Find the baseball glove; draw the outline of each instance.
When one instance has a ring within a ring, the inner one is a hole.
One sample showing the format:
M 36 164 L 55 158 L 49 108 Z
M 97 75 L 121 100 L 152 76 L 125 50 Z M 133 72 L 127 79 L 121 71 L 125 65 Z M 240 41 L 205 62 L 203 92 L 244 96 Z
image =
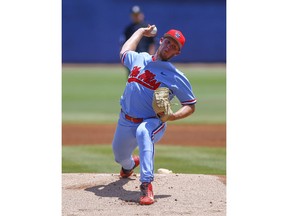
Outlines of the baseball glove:
M 155 112 L 162 122 L 166 122 L 173 113 L 169 99 L 169 89 L 166 87 L 158 87 L 154 92 L 153 97 L 153 101 L 152 105 Z

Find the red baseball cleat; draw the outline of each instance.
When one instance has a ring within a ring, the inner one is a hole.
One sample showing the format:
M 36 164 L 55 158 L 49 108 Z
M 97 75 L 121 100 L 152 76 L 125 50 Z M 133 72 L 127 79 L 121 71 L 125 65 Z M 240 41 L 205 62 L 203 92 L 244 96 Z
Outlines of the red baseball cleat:
M 134 167 L 130 170 L 126 170 L 122 167 L 120 172 L 120 176 L 123 178 L 127 178 L 133 174 L 133 170 L 138 166 L 139 166 L 140 162 L 140 160 L 139 156 L 133 156 L 133 159 L 135 163 Z
M 154 197 L 152 185 L 151 183 L 144 182 L 146 183 L 142 183 L 140 187 L 142 194 L 141 198 L 140 196 L 140 202 L 139 200 L 140 205 L 150 205 L 154 203 Z

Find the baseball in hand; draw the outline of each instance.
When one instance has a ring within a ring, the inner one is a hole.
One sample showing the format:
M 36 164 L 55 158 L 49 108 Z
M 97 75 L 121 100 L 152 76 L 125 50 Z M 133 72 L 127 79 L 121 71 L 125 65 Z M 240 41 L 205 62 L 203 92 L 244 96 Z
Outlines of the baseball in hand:
M 152 35 L 156 35 L 157 33 L 157 27 L 155 26 L 151 32 Z

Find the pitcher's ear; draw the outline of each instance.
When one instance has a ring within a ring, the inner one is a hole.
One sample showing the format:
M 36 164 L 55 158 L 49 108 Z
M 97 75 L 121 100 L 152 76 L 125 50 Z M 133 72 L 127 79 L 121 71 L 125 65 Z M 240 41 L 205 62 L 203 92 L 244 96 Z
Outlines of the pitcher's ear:
M 161 37 L 159 43 L 161 45 L 164 39 L 165 38 Z

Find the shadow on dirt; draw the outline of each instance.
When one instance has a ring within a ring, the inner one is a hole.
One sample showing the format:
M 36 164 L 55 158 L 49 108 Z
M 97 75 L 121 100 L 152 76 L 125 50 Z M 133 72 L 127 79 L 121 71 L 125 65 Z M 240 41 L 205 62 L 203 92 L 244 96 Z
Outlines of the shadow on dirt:
M 129 179 L 120 179 L 107 185 L 101 185 L 90 187 L 85 189 L 85 191 L 93 192 L 96 196 L 103 197 L 119 197 L 117 198 L 126 202 L 132 202 L 137 203 L 139 202 L 139 198 L 141 194 L 140 191 L 140 185 L 135 187 L 135 191 L 129 191 L 124 189 L 123 186 L 130 181 L 135 181 L 135 179 L 131 179 L 127 178 Z M 171 197 L 171 195 L 155 195 L 154 198 L 157 199 Z

